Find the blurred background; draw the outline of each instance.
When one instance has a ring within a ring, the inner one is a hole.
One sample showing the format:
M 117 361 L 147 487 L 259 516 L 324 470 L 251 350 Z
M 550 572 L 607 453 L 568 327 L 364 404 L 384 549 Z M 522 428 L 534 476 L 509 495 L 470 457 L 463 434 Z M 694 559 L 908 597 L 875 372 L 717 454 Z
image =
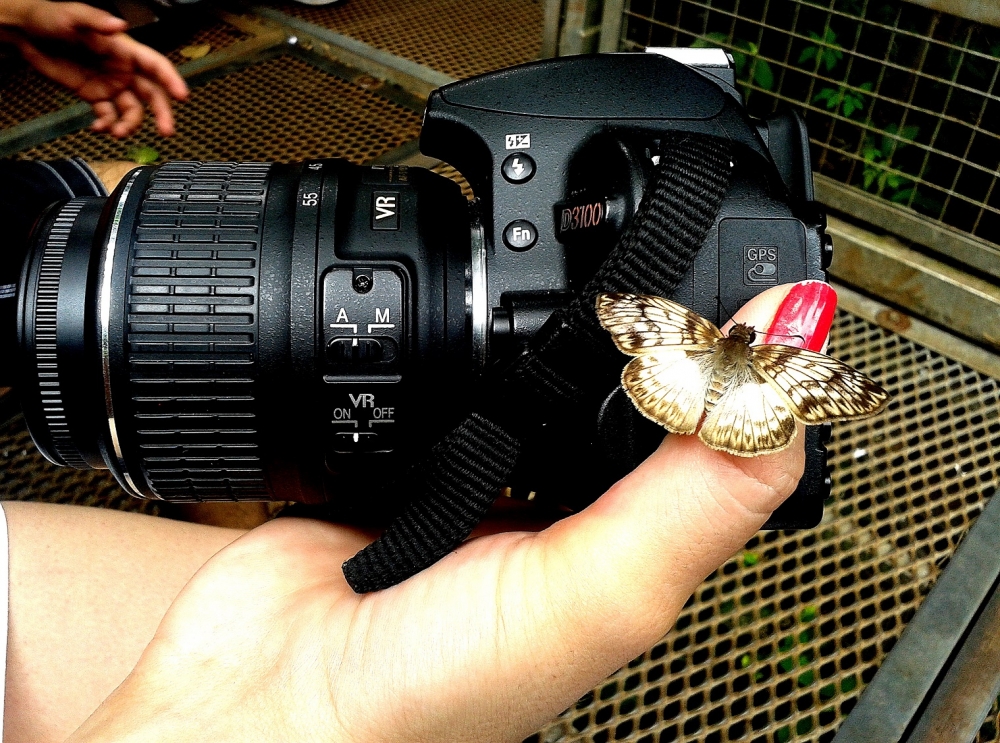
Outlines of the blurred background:
M 887 658 L 928 673 L 930 691 L 916 697 L 893 673 L 880 676 L 881 693 L 907 715 L 905 740 L 998 741 L 996 696 L 1000 662 L 988 640 L 1000 634 L 1000 621 L 990 612 L 998 568 L 958 566 L 938 593 L 965 607 L 968 627 L 958 630 L 961 642 L 933 655 L 919 633 L 956 627 L 956 614 L 924 601 L 993 493 L 1000 473 L 1000 287 L 1000 87 L 1000 5 L 963 0 L 478 0 L 351 0 L 329 5 L 224 5 L 204 0 L 135 31 L 176 63 L 192 87 L 191 100 L 177 108 L 177 136 L 161 140 L 150 125 L 123 142 L 86 131 L 90 110 L 9 53 L 0 53 L 0 157 L 128 160 L 145 165 L 173 160 L 292 160 L 338 156 L 355 162 L 424 165 L 462 181 L 450 166 L 421 157 L 416 147 L 424 99 L 443 83 L 543 57 L 603 51 L 640 51 L 648 46 L 721 46 L 732 54 L 741 92 L 757 117 L 789 105 L 803 113 L 809 128 L 817 198 L 827 209 L 836 252 L 831 274 L 841 299 L 830 352 L 874 377 L 895 395 L 890 411 L 872 420 L 835 425 L 830 458 L 833 492 L 820 528 L 798 532 L 762 532 L 700 587 L 666 638 L 583 698 L 528 741 L 747 742 L 832 741 Z M 252 526 L 274 514 L 275 504 L 176 506 L 132 499 L 105 473 L 55 468 L 36 453 L 11 394 L 0 396 L 0 497 L 86 504 L 217 523 Z M 929 709 L 958 708 L 956 699 L 974 702 L 941 732 L 926 731 L 920 717 Z M 917 641 L 895 645 L 911 621 Z M 984 554 L 999 554 L 983 528 Z M 975 677 L 966 654 L 989 672 Z

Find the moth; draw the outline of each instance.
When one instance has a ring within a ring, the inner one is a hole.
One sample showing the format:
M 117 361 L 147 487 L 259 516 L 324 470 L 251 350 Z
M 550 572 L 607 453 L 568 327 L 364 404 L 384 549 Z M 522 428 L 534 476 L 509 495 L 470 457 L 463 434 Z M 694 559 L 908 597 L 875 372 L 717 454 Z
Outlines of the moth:
M 622 370 L 622 386 L 639 411 L 646 417 L 679 435 L 696 433 L 708 447 L 742 457 L 778 452 L 788 447 L 796 436 L 795 418 L 807 425 L 872 416 L 884 408 L 890 399 L 888 393 L 868 377 L 844 363 L 820 353 L 784 345 L 753 345 L 757 334 L 752 326 L 736 323 L 726 337 L 715 325 L 682 305 L 658 296 L 604 293 L 597 296 L 597 317 L 622 352 L 634 357 Z

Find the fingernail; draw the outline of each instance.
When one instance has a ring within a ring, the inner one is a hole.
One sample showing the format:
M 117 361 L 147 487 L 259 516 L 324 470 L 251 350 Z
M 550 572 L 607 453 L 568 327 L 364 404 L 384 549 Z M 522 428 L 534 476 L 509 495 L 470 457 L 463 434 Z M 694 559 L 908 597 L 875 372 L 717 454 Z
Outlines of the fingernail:
M 833 322 L 837 303 L 837 293 L 826 283 L 815 279 L 795 284 L 780 305 L 767 332 L 765 342 L 792 346 L 817 351 L 822 349 Z

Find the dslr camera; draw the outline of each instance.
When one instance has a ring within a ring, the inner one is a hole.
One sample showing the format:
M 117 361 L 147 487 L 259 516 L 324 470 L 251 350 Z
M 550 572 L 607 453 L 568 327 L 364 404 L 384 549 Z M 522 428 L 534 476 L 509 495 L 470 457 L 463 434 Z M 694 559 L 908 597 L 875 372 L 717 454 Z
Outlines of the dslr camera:
M 644 53 L 592 55 L 535 62 L 452 84 L 433 92 L 427 104 L 420 142 L 422 152 L 454 167 L 471 185 L 472 201 L 453 180 L 419 167 L 355 165 L 330 158 L 287 164 L 244 162 L 180 162 L 132 170 L 110 197 L 77 199 L 52 205 L 36 225 L 18 289 L 16 350 L 17 383 L 29 429 L 41 453 L 60 466 L 110 469 L 125 490 L 136 496 L 171 501 L 269 500 L 325 503 L 362 517 L 400 506 L 407 494 L 379 489 L 463 418 L 474 395 L 488 394 L 488 370 L 512 354 L 591 277 L 635 216 L 667 136 L 687 132 L 717 136 L 733 143 L 732 182 L 691 268 L 672 298 L 720 325 L 747 300 L 772 285 L 824 276 L 832 252 L 822 213 L 814 202 L 808 139 L 801 118 L 790 112 L 760 121 L 749 117 L 736 87 L 731 59 L 718 49 L 651 49 Z M 611 386 L 603 403 L 555 421 L 538 411 L 538 434 L 522 454 L 509 483 L 513 495 L 535 494 L 574 509 L 590 501 L 649 454 L 663 436 Z M 829 488 L 822 429 L 807 432 L 807 470 L 798 491 L 769 524 L 771 528 L 815 525 Z

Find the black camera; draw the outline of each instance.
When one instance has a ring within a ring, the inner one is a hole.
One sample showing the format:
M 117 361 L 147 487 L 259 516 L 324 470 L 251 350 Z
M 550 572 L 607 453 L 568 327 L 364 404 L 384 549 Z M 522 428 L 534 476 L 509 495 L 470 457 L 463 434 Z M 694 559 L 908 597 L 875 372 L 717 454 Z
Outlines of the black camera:
M 515 352 L 591 277 L 633 219 L 668 137 L 687 132 L 723 138 L 732 144 L 732 184 L 692 266 L 673 297 L 719 325 L 754 295 L 774 284 L 824 277 L 831 249 L 813 194 L 807 137 L 800 117 L 790 113 L 761 121 L 747 117 L 729 59 L 722 50 L 651 50 L 643 54 L 594 55 L 536 62 L 445 86 L 429 98 L 420 142 L 423 153 L 451 164 L 467 179 L 476 197 L 471 203 L 454 182 L 425 169 L 319 160 L 293 164 L 181 162 L 135 169 L 109 198 L 78 199 L 54 205 L 36 226 L 18 290 L 18 384 L 28 425 L 40 450 L 57 465 L 109 469 L 132 495 L 175 501 L 276 499 L 323 504 L 354 493 L 342 510 L 373 514 L 386 505 L 355 494 L 371 492 L 460 421 L 490 368 Z M 602 404 L 555 422 L 539 413 L 538 436 L 523 451 L 509 485 L 514 492 L 535 492 L 574 507 L 591 500 L 645 457 L 663 435 L 611 388 Z M 808 470 L 797 493 L 770 525 L 807 527 L 818 520 L 828 488 L 820 429 L 808 432 Z

